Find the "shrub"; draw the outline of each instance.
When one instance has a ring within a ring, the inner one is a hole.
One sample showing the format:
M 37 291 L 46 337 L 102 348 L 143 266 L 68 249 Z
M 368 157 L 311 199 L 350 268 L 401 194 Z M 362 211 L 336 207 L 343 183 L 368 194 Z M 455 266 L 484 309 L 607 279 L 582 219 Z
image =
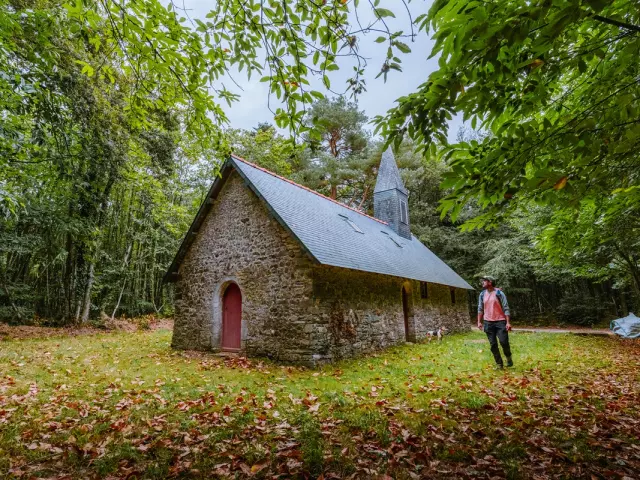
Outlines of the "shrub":
M 564 323 L 568 323 L 583 326 L 592 326 L 605 316 L 609 305 L 597 298 L 578 293 L 568 295 L 563 298 L 561 304 L 557 307 L 556 312 L 557 318 Z

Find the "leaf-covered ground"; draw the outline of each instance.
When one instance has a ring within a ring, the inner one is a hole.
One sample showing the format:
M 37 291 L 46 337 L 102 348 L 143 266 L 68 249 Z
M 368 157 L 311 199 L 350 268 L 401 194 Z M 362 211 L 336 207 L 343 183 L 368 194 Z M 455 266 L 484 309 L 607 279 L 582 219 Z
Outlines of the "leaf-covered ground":
M 442 343 L 400 346 L 380 354 L 315 370 L 285 367 L 255 360 L 225 359 L 213 355 L 171 351 L 169 331 L 114 333 L 79 337 L 0 341 L 0 471 L 19 478 L 306 478 L 637 478 L 640 473 L 640 344 L 616 339 L 547 334 L 512 334 L 516 367 L 502 372 L 493 372 L 486 341 L 480 332 L 450 336 Z

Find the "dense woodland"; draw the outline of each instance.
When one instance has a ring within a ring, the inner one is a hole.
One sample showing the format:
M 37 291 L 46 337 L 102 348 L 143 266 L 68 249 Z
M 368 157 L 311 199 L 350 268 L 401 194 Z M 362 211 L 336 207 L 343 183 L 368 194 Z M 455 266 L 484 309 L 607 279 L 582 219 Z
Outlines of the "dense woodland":
M 325 85 L 335 64 L 338 40 L 354 51 L 351 36 L 346 35 L 346 2 L 310 7 L 294 2 L 288 7 L 230 1 L 216 40 L 211 26 L 187 27 L 176 18 L 175 7 L 146 2 L 147 11 L 130 3 L 69 6 L 53 1 L 1 0 L 0 13 L 0 320 L 14 323 L 39 322 L 55 325 L 104 321 L 106 317 L 172 313 L 172 291 L 161 280 L 222 161 L 230 151 L 365 212 L 372 213 L 372 190 L 384 141 L 392 141 L 409 196 L 412 232 L 474 286 L 480 274 L 493 274 L 510 297 L 516 321 L 556 320 L 589 325 L 640 308 L 638 160 L 640 100 L 638 56 L 640 37 L 634 29 L 594 20 L 575 6 L 576 22 L 554 23 L 561 13 L 540 5 L 557 32 L 547 32 L 547 43 L 562 38 L 543 55 L 520 38 L 507 39 L 514 50 L 489 59 L 505 71 L 496 82 L 511 82 L 503 95 L 536 95 L 537 101 L 505 103 L 500 116 L 489 114 L 476 125 L 473 110 L 489 103 L 480 72 L 455 70 L 470 63 L 456 42 L 438 40 L 436 51 L 451 62 L 424 85 L 422 95 L 403 99 L 387 119 L 375 118 L 376 136 L 366 115 L 353 101 L 304 90 L 307 57 L 294 29 L 288 38 L 261 37 L 266 44 L 284 49 L 279 58 L 295 57 L 292 65 L 268 59 L 271 90 L 285 105 L 275 113 L 276 126 L 292 128 L 293 136 L 265 123 L 249 131 L 229 129 L 218 101 L 234 101 L 234 95 L 214 83 L 234 62 L 252 71 L 263 69 L 252 55 L 260 47 L 250 35 L 243 45 L 235 29 L 249 28 L 237 18 L 241 8 L 266 9 L 272 19 L 293 14 L 306 21 L 334 25 L 323 38 L 314 38 Z M 462 129 L 454 145 L 442 138 L 448 114 L 457 110 L 472 118 L 476 130 Z M 388 29 L 381 38 L 390 40 L 390 56 L 380 73 L 401 69 L 397 56 L 408 46 Z M 437 2 L 427 17 L 415 20 L 418 29 L 452 21 L 443 2 Z M 542 124 L 551 129 L 573 114 L 577 118 L 535 144 L 527 143 Z M 577 50 L 576 58 L 560 70 L 552 58 Z M 561 91 L 568 114 L 544 103 Z M 625 88 L 586 82 L 582 74 L 608 79 Z M 475 101 L 457 99 L 463 77 L 475 79 L 464 94 Z M 364 87 L 360 71 L 350 82 L 353 93 Z M 633 20 L 634 11 L 621 9 L 615 17 Z M 488 13 L 475 11 L 473 21 L 487 21 Z M 635 56 L 635 62 L 619 63 L 623 55 Z M 277 80 L 283 71 L 297 82 Z M 592 98 L 586 110 L 576 98 Z M 435 99 L 428 106 L 417 103 L 430 95 Z M 616 2 L 604 2 L 600 8 L 616 9 Z M 490 8 L 517 8 L 516 2 Z M 527 29 L 540 20 L 532 14 Z M 416 113 L 408 123 L 401 116 Z M 535 115 L 536 102 L 545 104 Z M 379 9 L 379 20 L 389 14 Z

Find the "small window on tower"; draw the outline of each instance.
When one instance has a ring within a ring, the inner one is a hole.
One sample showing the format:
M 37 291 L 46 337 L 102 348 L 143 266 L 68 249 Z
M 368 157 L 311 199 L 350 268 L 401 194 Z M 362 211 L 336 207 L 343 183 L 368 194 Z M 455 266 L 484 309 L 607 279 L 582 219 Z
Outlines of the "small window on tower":
M 456 296 L 455 289 L 454 287 L 450 287 L 451 304 L 454 305 L 455 305 L 456 301 Z
M 420 282 L 420 286 L 421 296 L 422 299 L 428 299 L 428 286 L 427 282 Z
M 402 223 L 407 224 L 408 224 L 408 218 L 407 203 L 403 200 L 400 201 L 401 213 L 401 217 L 400 219 Z

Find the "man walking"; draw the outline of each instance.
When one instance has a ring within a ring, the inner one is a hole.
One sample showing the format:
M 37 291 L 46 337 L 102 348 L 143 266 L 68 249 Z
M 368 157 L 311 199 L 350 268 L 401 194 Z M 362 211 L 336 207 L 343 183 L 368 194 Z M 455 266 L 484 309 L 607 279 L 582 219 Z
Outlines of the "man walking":
M 504 365 L 498 345 L 499 341 L 507 361 L 506 367 L 513 367 L 512 356 L 509 343 L 508 332 L 511 328 L 510 321 L 510 312 L 506 296 L 503 291 L 495 287 L 496 279 L 490 276 L 482 277 L 482 285 L 483 289 L 479 296 L 477 324 L 478 328 L 483 330 L 487 335 L 496 364 L 496 369 L 502 369 Z M 483 326 L 483 316 L 484 318 L 484 329 Z

